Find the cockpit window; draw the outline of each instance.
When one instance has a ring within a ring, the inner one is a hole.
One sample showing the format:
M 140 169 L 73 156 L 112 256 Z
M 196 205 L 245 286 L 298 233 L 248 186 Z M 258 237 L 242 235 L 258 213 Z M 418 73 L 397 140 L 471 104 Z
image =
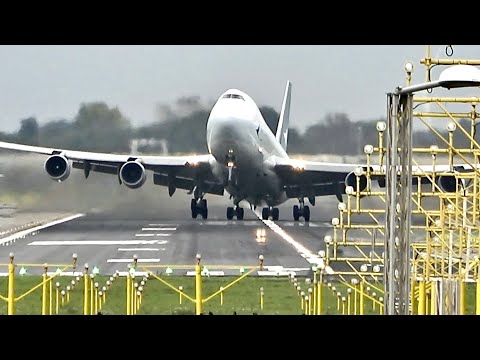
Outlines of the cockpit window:
M 226 94 L 221 98 L 225 99 L 226 98 L 239 99 L 245 101 L 243 97 L 241 95 L 233 94 Z

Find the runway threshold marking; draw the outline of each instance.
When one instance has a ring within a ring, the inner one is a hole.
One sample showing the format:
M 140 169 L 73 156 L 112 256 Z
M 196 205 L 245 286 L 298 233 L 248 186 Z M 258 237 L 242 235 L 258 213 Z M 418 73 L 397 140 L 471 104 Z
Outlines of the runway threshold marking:
M 85 214 L 81 213 L 77 214 L 76 214 L 69 216 L 41 225 L 24 230 L 18 232 L 7 237 L 0 239 L 0 244 L 1 244 L 12 241 L 30 234 L 37 231 L 56 225 L 69 221 L 85 216 Z
M 267 226 L 273 231 L 277 234 L 288 243 L 294 247 L 295 249 L 305 260 L 311 264 L 321 265 L 326 266 L 322 258 L 311 251 L 295 240 L 289 235 L 277 224 L 271 220 L 263 220 L 260 212 L 257 210 L 253 211 L 258 218 Z
M 69 246 L 74 245 L 142 245 L 163 244 L 167 241 L 149 240 L 76 240 L 54 241 L 50 241 L 46 240 L 44 241 L 34 241 L 29 243 L 28 245 L 33 246 L 56 246 L 65 245 Z

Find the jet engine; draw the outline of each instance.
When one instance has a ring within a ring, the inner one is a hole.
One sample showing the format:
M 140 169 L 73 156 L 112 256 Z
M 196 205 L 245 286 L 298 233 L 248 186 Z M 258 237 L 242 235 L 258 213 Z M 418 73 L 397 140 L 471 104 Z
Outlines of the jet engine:
M 443 192 L 448 193 L 455 193 L 457 190 L 457 180 L 454 174 L 452 173 L 448 173 L 452 175 L 439 175 L 436 181 L 437 184 Z M 461 184 L 462 180 L 460 180 Z
M 52 179 L 60 182 L 65 180 L 69 177 L 71 168 L 69 162 L 64 156 L 60 155 L 51 155 L 45 162 L 44 167 L 46 172 Z
M 353 188 L 356 193 L 357 189 L 357 176 L 356 172 L 358 172 L 358 170 L 350 172 L 346 177 L 345 180 L 345 186 L 347 187 L 349 186 L 354 187 Z M 359 178 L 359 184 L 360 188 L 359 191 L 361 192 L 365 190 L 367 186 L 367 178 L 363 171 Z
M 119 175 L 121 182 L 131 189 L 136 189 L 140 187 L 145 183 L 146 179 L 146 172 L 144 166 L 140 162 L 134 161 L 128 161 L 120 168 Z

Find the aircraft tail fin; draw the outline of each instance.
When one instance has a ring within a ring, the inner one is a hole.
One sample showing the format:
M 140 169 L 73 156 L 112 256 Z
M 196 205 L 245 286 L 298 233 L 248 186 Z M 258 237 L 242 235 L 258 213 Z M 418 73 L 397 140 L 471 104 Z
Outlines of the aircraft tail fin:
M 276 138 L 286 152 L 288 139 L 289 119 L 290 112 L 291 94 L 291 90 L 292 86 L 290 81 L 287 81 L 287 83 L 284 97 L 276 133 Z

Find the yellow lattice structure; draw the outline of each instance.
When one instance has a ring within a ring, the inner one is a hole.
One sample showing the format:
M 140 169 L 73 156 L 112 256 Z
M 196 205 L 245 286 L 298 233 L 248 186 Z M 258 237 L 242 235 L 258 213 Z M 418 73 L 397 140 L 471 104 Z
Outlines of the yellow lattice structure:
M 480 277 L 479 264 L 480 242 L 480 166 L 479 162 L 480 146 L 476 138 L 476 131 L 479 115 L 476 110 L 479 97 L 414 97 L 414 128 L 423 130 L 433 143 L 417 145 L 414 137 L 412 153 L 412 196 L 410 237 L 411 241 L 411 283 L 410 314 L 466 314 L 467 283 L 476 283 L 476 313 L 480 315 Z M 375 286 L 382 296 L 384 268 L 386 196 L 385 182 L 386 124 L 380 121 L 377 125 L 378 137 L 377 145 L 365 145 L 366 165 L 355 172 L 355 181 L 347 184 L 345 201 L 338 204 L 338 214 L 332 219 L 333 233 L 325 237 L 325 263 L 331 268 L 329 280 L 338 280 L 349 286 L 353 278 L 362 283 L 364 287 Z M 480 65 L 480 60 L 444 59 L 432 59 L 428 45 L 426 57 L 419 62 L 425 66 L 427 82 L 431 77 L 432 66 L 461 64 Z M 433 108 L 426 112 L 419 112 L 419 108 L 426 104 Z M 407 86 L 411 82 L 412 72 L 407 72 Z

